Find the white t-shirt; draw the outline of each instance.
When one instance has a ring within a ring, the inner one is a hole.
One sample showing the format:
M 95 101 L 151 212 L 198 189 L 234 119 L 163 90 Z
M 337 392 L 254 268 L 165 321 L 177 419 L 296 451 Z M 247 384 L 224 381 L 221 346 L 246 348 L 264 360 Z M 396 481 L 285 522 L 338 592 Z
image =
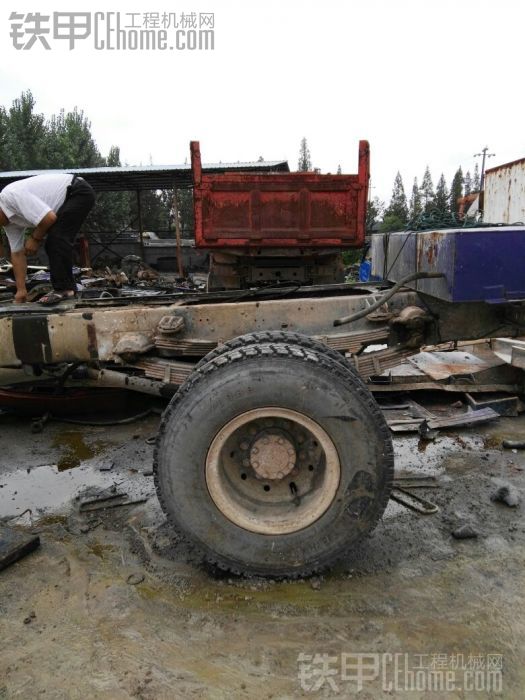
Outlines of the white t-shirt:
M 0 193 L 0 207 L 10 221 L 4 228 L 9 240 L 11 251 L 18 252 L 24 249 L 24 232 L 27 227 L 36 227 L 48 212 L 52 211 L 57 212 L 65 200 L 67 188 L 72 183 L 73 175 L 69 174 L 43 174 L 16 181 L 6 186 Z

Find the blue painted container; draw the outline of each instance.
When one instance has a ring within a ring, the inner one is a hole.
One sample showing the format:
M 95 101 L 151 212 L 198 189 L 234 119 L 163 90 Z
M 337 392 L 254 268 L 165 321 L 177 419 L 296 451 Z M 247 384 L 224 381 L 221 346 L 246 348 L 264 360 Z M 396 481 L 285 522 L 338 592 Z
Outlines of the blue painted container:
M 395 282 L 415 272 L 442 272 L 446 277 L 412 282 L 406 286 L 446 301 L 457 302 L 479 302 L 498 303 L 525 299 L 525 226 L 513 226 L 409 232 L 397 232 L 389 234 L 373 234 L 371 247 L 373 275 Z

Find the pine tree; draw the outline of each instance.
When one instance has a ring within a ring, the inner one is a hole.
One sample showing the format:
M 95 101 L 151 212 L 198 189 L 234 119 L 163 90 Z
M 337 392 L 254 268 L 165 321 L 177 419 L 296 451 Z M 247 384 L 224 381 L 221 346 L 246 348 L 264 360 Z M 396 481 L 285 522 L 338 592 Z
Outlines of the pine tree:
M 423 178 L 421 188 L 421 196 L 423 211 L 426 214 L 430 212 L 434 207 L 434 199 L 435 197 L 432 179 L 428 165 L 427 166 Z
M 366 226 L 366 231 L 372 231 L 382 216 L 384 209 L 384 203 L 378 197 L 374 197 L 372 200 L 367 203 Z
M 463 195 L 463 188 L 464 180 L 461 165 L 456 172 L 452 181 L 450 189 L 450 210 L 452 214 L 457 214 L 459 209 L 458 201 Z
M 337 171 L 337 175 L 341 175 L 342 173 L 341 165 L 339 164 L 338 163 Z
M 479 192 L 480 188 L 480 177 L 479 170 L 477 162 L 475 165 L 474 174 L 472 180 L 472 191 L 475 192 Z
M 312 166 L 311 157 L 307 142 L 307 140 L 304 136 L 302 140 L 301 139 L 300 150 L 298 164 L 298 172 L 307 172 L 312 170 Z
M 395 178 L 391 198 L 389 205 L 385 211 L 385 219 L 388 219 L 391 226 L 394 225 L 401 228 L 406 224 L 408 217 L 408 207 L 401 175 L 399 171 L 398 171 Z
M 442 173 L 436 187 L 436 193 L 434 203 L 434 209 L 438 211 L 442 215 L 449 213 L 449 195 L 444 175 Z
M 470 172 L 471 171 L 467 171 L 464 178 L 464 195 L 466 196 L 472 193 L 473 190 L 472 185 L 472 178 Z
M 417 178 L 415 176 L 412 191 L 409 206 L 409 216 L 411 220 L 416 218 L 421 215 L 422 211 L 422 207 L 421 194 L 420 190 L 418 186 Z

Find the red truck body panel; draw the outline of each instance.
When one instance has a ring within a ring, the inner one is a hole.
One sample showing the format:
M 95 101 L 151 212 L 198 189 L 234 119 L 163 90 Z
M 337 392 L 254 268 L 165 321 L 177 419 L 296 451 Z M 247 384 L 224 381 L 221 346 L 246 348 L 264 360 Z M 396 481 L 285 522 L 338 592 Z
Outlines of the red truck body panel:
M 359 141 L 359 169 L 356 175 L 337 175 L 297 172 L 291 173 L 271 172 L 267 173 L 229 172 L 214 174 L 202 174 L 199 142 L 190 143 L 194 186 L 195 239 L 197 247 L 210 249 L 299 248 L 344 248 L 361 247 L 364 243 L 369 174 L 369 145 L 367 141 Z

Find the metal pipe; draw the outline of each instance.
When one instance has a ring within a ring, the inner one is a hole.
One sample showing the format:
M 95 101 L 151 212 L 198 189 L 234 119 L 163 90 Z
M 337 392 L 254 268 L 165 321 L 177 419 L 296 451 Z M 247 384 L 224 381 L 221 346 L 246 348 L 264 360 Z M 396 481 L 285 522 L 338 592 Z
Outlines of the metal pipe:
M 419 272 L 406 276 L 400 280 L 377 301 L 373 304 L 351 315 L 334 320 L 333 325 L 338 326 L 346 324 L 360 319 L 367 316 L 374 311 L 379 308 L 395 294 L 405 285 L 409 282 L 421 279 L 437 278 L 446 276 L 444 273 L 430 272 Z
M 89 378 L 96 381 L 98 385 L 102 386 L 127 389 L 156 396 L 163 396 L 163 383 L 159 381 L 154 381 L 140 377 L 125 374 L 117 371 L 105 369 L 99 370 L 88 367 L 87 374 Z

